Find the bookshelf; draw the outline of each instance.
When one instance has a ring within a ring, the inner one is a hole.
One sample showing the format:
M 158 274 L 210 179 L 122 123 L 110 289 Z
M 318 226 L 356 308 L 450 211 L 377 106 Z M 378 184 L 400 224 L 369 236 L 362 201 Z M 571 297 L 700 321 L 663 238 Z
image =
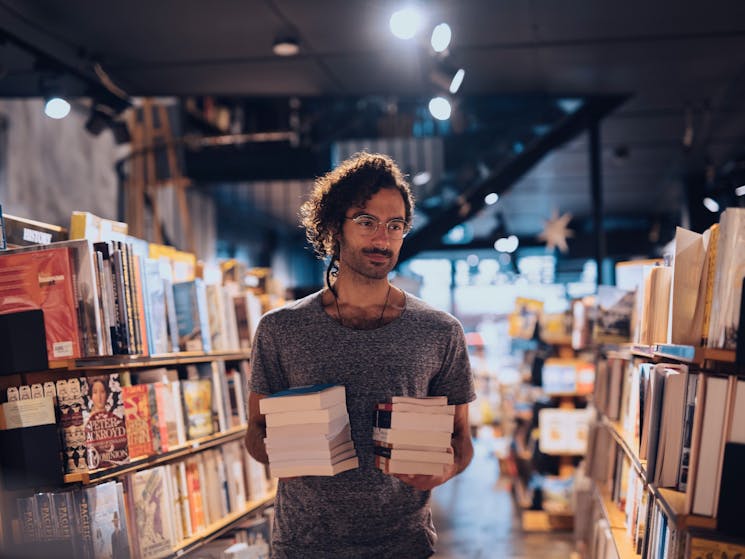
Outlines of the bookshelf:
M 658 486 L 654 473 L 648 471 L 650 461 L 640 458 L 640 441 L 625 429 L 631 416 L 625 415 L 630 409 L 643 416 L 644 410 L 630 404 L 629 397 L 634 391 L 634 377 L 641 366 L 651 367 L 652 375 L 660 367 L 665 371 L 680 366 L 701 386 L 711 377 L 730 380 L 728 386 L 732 387 L 741 371 L 737 368 L 734 351 L 701 347 L 666 344 L 645 345 L 627 344 L 600 353 L 600 361 L 620 361 L 622 385 L 614 391 L 606 386 L 601 387 L 598 405 L 596 428 L 607 434 L 610 446 L 591 446 L 587 453 L 590 459 L 606 451 L 608 458 L 598 469 L 608 475 L 599 474 L 597 465 L 589 465 L 589 474 L 593 481 L 592 496 L 601 515 L 608 523 L 615 550 L 619 559 L 666 559 L 670 557 L 688 557 L 692 534 L 706 534 L 711 541 L 729 541 L 727 537 L 719 533 L 715 507 L 713 515 L 692 514 L 691 510 L 692 496 L 677 488 Z M 622 402 L 614 411 L 602 400 L 605 394 L 612 394 Z M 612 383 L 612 364 L 603 368 L 605 383 Z M 647 400 L 654 398 L 647 383 L 643 393 Z M 641 490 L 635 493 L 630 488 L 634 482 Z M 716 457 L 702 455 L 699 459 L 710 461 Z M 660 399 L 658 413 L 662 414 L 663 401 Z M 699 483 L 694 476 L 688 485 Z M 632 535 L 638 538 L 636 547 L 632 540 Z M 642 438 L 642 431 L 637 431 L 637 437 Z M 697 398 L 696 406 L 704 405 Z M 608 413 L 618 414 L 610 418 Z M 656 453 L 664 452 L 658 447 Z
M 125 480 L 136 473 L 145 474 L 155 469 L 166 467 L 178 468 L 178 464 L 188 460 L 202 460 L 205 451 L 218 452 L 222 460 L 224 445 L 241 445 L 248 426 L 244 423 L 221 429 L 210 435 L 187 439 L 184 443 L 150 455 L 135 457 L 125 464 L 96 470 L 64 474 L 62 484 L 36 486 L 25 489 L 0 487 L 0 508 L 2 521 L 0 551 L 13 554 L 23 542 L 17 540 L 19 520 L 15 501 L 25 495 L 66 493 L 71 490 L 75 493 L 86 489 L 95 491 L 102 484 L 125 481 L 125 494 L 131 490 Z M 239 366 L 248 362 L 249 354 L 244 351 L 214 351 L 171 354 L 154 357 L 124 356 L 78 359 L 50 363 L 49 370 L 23 373 L 0 377 L 0 388 L 19 383 L 37 383 L 62 377 L 83 377 L 87 374 L 111 375 L 125 371 L 144 371 L 169 367 L 185 367 L 201 363 L 213 369 L 217 364 Z M 239 510 L 230 509 L 225 515 L 212 519 L 204 528 L 177 538 L 171 556 L 180 557 L 195 551 L 201 546 L 229 531 L 248 517 L 260 513 L 273 502 L 274 492 L 263 465 L 257 465 L 264 473 L 264 484 L 268 490 L 254 496 L 249 485 L 248 461 L 252 460 L 244 451 L 242 466 L 247 500 Z M 126 522 L 131 535 L 134 529 L 134 519 L 128 500 Z M 210 487 L 203 478 L 201 491 L 210 492 Z M 133 552 L 137 542 L 131 541 L 130 546 Z

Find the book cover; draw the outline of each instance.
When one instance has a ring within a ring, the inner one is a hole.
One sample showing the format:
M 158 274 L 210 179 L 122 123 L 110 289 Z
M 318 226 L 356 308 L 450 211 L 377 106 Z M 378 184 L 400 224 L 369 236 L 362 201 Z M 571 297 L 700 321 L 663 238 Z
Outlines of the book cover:
M 539 435 L 539 450 L 545 454 L 583 455 L 586 451 L 591 413 L 587 410 L 578 410 L 543 408 L 538 413 Z
M 40 521 L 36 497 L 32 495 L 27 497 L 19 497 L 15 500 L 18 512 L 18 518 L 20 522 L 20 531 L 21 541 L 27 543 L 35 542 L 39 540 Z
M 81 391 L 83 398 L 83 416 L 86 445 L 87 464 L 89 470 L 93 470 L 121 465 L 129 462 L 129 456 L 124 408 L 122 400 L 118 373 L 81 378 Z
M 186 420 L 186 431 L 187 439 L 194 439 L 213 434 L 215 432 L 212 414 L 212 385 L 211 380 L 205 379 L 185 379 L 180 381 L 184 407 L 184 413 Z
M 125 421 L 128 446 L 130 458 L 136 458 L 155 454 L 151 428 L 151 413 L 150 409 L 148 384 L 141 384 L 132 386 L 125 386 L 121 388 L 122 397 L 125 415 Z
M 89 212 L 81 211 L 73 211 L 71 215 L 69 231 L 69 239 L 87 239 L 94 242 L 116 240 L 121 239 L 121 235 L 128 235 L 128 224 L 123 222 L 102 218 Z
M 185 463 L 186 471 L 187 491 L 189 506 L 189 514 L 191 521 L 192 534 L 196 534 L 204 530 L 207 525 L 207 521 L 205 505 L 203 497 L 203 482 L 200 471 L 198 459 L 194 456 L 187 458 Z
M 229 501 L 229 511 L 232 513 L 244 510 L 246 506 L 247 496 L 244 467 L 244 463 L 241 443 L 235 441 L 221 446 L 220 449 L 225 468 L 226 478 L 227 494 Z
M 203 351 L 207 352 L 211 350 L 211 338 L 207 313 L 206 295 L 204 283 L 198 279 L 193 281 L 173 283 L 174 301 L 177 321 L 179 340 L 179 347 L 181 351 Z
M 730 350 L 736 350 L 740 316 L 743 280 L 745 276 L 745 252 L 743 248 L 745 241 L 745 208 L 729 207 L 721 215 L 712 302 L 708 335 L 708 346 Z
M 44 314 L 44 325 L 49 360 L 76 358 L 82 356 L 78 335 L 78 316 L 69 249 L 60 248 L 16 253 L 3 253 L 0 257 L 0 314 L 12 313 L 27 310 L 41 309 Z
M 0 250 L 7 250 L 7 245 L 4 219 L 2 209 L 2 205 L 0 205 Z
M 228 337 L 228 330 L 225 318 L 225 310 L 223 306 L 223 299 L 222 286 L 215 284 L 207 284 L 205 288 L 206 305 L 208 316 L 209 329 L 211 338 L 211 346 L 213 350 L 219 351 L 223 351 L 229 348 Z
M 84 403 L 81 391 L 80 378 L 71 378 L 67 380 L 61 379 L 56 382 L 57 390 L 57 404 L 59 415 L 59 423 L 63 438 L 65 458 L 65 473 L 83 472 L 87 471 L 85 430 L 83 416 Z
M 90 518 L 94 559 L 118 559 L 123 556 L 128 557 L 128 554 L 122 555 L 123 551 L 128 550 L 128 545 L 122 546 L 122 540 L 126 541 L 126 532 L 122 532 L 122 527 L 126 525 L 124 513 L 120 508 L 117 486 L 117 482 L 111 481 L 83 489 L 86 494 Z M 114 555 L 116 545 L 117 555 Z
M 54 242 L 66 240 L 69 236 L 66 228 L 56 225 L 42 222 L 20 217 L 5 213 L 3 217 L 5 229 L 6 241 L 9 248 L 14 248 L 35 245 L 47 245 Z
M 177 423 L 179 420 L 173 394 L 174 385 L 168 383 L 157 382 L 152 385 L 154 391 L 157 410 L 157 417 L 161 451 L 167 452 L 180 444 L 178 427 Z
M 169 344 L 165 289 L 164 283 L 160 274 L 160 263 L 153 259 L 146 259 L 144 263 L 144 293 L 146 314 L 148 326 L 147 330 L 150 355 L 157 355 L 171 352 Z
M 134 506 L 134 517 L 137 527 L 139 555 L 142 559 L 156 559 L 168 556 L 173 553 L 174 540 L 170 509 L 171 499 L 167 491 L 166 474 L 164 466 L 159 466 L 131 474 L 131 487 Z
M 268 396 L 260 400 L 260 412 L 264 414 L 295 411 L 324 409 L 346 402 L 346 395 L 344 386 L 332 384 L 317 384 L 290 388 Z

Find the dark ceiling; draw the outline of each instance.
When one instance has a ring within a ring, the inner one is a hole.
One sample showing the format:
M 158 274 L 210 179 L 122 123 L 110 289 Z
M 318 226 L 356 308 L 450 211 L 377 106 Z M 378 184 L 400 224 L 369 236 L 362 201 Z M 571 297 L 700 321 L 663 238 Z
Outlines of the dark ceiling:
M 233 208 L 241 201 L 287 221 L 293 221 L 294 207 L 310 179 L 330 165 L 335 145 L 365 139 L 385 147 L 403 139 L 413 145 L 433 137 L 441 143 L 434 163 L 415 158 L 405 166 L 410 174 L 438 168 L 437 178 L 418 192 L 422 209 L 417 250 L 441 249 L 439 230 L 467 217 L 473 234 L 472 248 L 489 247 L 497 234 L 516 233 L 529 245 L 553 211 L 573 213 L 572 229 L 590 236 L 593 222 L 588 126 L 600 120 L 599 144 L 608 253 L 619 256 L 648 252 L 681 222 L 699 230 L 716 218 L 700 205 L 704 195 L 716 196 L 725 204 L 739 203 L 731 191 L 742 177 L 745 135 L 745 1 L 674 2 L 571 0 L 432 1 L 420 3 L 429 16 L 428 29 L 443 20 L 450 24 L 454 37 L 445 61 L 432 56 L 425 39 L 406 42 L 394 38 L 388 30 L 388 18 L 403 2 L 332 0 L 102 2 L 98 1 L 0 0 L 0 26 L 7 36 L 1 55 L 0 97 L 41 95 L 40 76 L 61 76 L 70 94 L 115 99 L 101 78 L 104 74 L 130 99 L 140 96 L 210 96 L 243 112 L 242 132 L 296 131 L 297 142 L 283 141 L 192 153 L 187 167 L 196 180 L 228 196 Z M 426 102 L 437 90 L 431 74 L 442 63 L 465 68 L 466 76 L 449 125 L 436 124 L 426 113 Z M 271 48 L 276 35 L 291 33 L 297 38 L 301 53 L 291 58 L 276 57 Z M 258 193 L 236 196 L 235 188 L 248 189 L 257 181 L 288 189 L 282 196 Z M 485 209 L 478 198 L 492 186 L 502 194 L 498 203 Z M 579 99 L 586 114 L 561 109 L 565 99 Z M 593 245 L 581 239 L 569 242 L 579 257 Z

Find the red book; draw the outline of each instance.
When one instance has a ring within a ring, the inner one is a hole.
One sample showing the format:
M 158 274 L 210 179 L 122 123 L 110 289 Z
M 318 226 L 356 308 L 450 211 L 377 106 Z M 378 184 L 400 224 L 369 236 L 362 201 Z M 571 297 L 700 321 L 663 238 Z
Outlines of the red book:
M 78 338 L 78 328 L 77 311 L 74 293 L 74 280 L 71 268 L 70 254 L 67 248 L 44 250 L 0 255 L 0 315 L 28 310 L 39 309 L 43 310 L 48 358 L 51 360 L 77 358 L 81 356 Z
M 152 455 L 155 451 L 152 438 L 150 404 L 147 384 L 122 387 L 122 395 L 124 407 L 129 454 L 133 458 Z

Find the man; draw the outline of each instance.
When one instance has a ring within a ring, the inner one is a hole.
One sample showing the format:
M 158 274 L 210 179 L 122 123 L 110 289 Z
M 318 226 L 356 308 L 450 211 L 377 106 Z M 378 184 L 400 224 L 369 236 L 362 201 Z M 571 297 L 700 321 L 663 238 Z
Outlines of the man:
M 264 444 L 265 421 L 258 408 L 261 397 L 290 387 L 321 383 L 344 384 L 352 434 L 360 467 L 331 477 L 306 476 L 280 480 L 276 500 L 272 552 L 273 558 L 424 558 L 432 555 L 436 538 L 429 505 L 430 490 L 464 470 L 472 458 L 473 450 L 469 433 L 468 404 L 475 396 L 463 331 L 459 323 L 451 316 L 392 286 L 386 278 L 396 263 L 403 240 L 411 225 L 413 206 L 410 188 L 389 156 L 359 153 L 317 181 L 313 192 L 301 210 L 307 236 L 319 256 L 330 259 L 326 274 L 327 288 L 264 316 L 257 329 L 252 352 L 252 370 L 249 386 L 249 428 L 245 442 L 251 455 L 261 462 L 269 462 Z M 397 395 L 420 397 L 443 394 L 456 406 L 454 434 L 451 441 L 456 462 L 441 476 L 417 475 L 387 475 L 375 468 L 372 435 L 374 406 Z

